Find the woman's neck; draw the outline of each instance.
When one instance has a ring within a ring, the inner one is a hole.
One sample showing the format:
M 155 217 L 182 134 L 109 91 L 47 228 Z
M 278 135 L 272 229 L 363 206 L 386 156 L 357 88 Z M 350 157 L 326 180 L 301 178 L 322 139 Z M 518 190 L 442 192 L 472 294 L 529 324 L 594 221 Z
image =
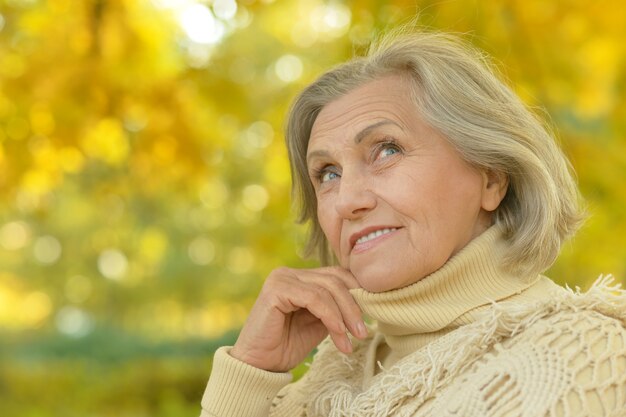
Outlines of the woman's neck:
M 540 276 L 521 277 L 506 271 L 501 266 L 502 253 L 506 245 L 500 226 L 492 226 L 446 262 L 443 267 L 413 284 L 403 288 L 380 293 L 372 293 L 362 289 L 350 290 L 364 314 L 377 322 L 378 330 L 383 336 L 392 356 L 397 359 L 419 348 L 429 342 L 460 326 L 474 321 L 477 314 L 494 302 L 503 300 L 525 291 L 539 280 Z

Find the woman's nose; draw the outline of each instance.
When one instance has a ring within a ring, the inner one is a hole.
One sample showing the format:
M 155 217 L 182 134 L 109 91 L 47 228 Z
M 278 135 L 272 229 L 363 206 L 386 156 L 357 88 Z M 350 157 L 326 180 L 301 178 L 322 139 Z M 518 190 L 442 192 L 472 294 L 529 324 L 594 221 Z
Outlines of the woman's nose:
M 339 215 L 345 219 L 355 219 L 364 215 L 376 207 L 376 198 L 375 194 L 372 190 L 366 175 L 355 172 L 349 172 L 344 170 L 340 181 L 339 190 L 336 202 L 336 209 Z

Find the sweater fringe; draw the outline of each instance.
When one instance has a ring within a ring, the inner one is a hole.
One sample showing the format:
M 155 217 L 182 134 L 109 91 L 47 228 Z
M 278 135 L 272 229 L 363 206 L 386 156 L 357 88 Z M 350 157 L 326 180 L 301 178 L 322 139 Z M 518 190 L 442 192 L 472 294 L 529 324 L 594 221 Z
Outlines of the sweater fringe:
M 338 353 L 329 339 L 322 342 L 311 367 L 320 378 L 309 381 L 309 392 L 315 393 L 307 404 L 307 416 L 345 417 L 393 415 L 409 417 L 439 390 L 465 371 L 489 350 L 503 340 L 517 335 L 544 318 L 563 311 L 575 312 L 590 310 L 615 319 L 626 328 L 626 291 L 610 275 L 599 277 L 587 292 L 582 293 L 577 286 L 574 291 L 568 287 L 547 301 L 515 305 L 493 302 L 491 307 L 475 322 L 457 329 L 404 358 L 390 368 L 374 377 L 370 386 L 364 391 L 345 382 L 353 377 L 356 372 L 363 372 L 359 359 L 367 344 L 355 341 L 355 352 L 350 356 Z M 341 355 L 343 360 L 337 361 L 336 355 Z

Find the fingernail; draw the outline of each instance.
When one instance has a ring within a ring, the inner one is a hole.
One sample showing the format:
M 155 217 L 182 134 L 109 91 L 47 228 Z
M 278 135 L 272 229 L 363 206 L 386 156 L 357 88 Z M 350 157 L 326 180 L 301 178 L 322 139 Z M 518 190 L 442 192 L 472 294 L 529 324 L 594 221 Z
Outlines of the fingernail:
M 360 337 L 365 337 L 369 334 L 368 333 L 363 322 L 361 321 L 359 322 L 358 322 L 356 326 L 357 332 Z

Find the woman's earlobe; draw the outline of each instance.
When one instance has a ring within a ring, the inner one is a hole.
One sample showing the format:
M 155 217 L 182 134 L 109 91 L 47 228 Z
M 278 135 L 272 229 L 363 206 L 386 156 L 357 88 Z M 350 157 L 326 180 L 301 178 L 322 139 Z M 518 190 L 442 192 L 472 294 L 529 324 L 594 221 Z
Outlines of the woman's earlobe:
M 496 210 L 505 196 L 509 185 L 509 178 L 504 172 L 492 170 L 486 170 L 482 172 L 483 178 L 482 208 L 487 211 L 492 211 Z

